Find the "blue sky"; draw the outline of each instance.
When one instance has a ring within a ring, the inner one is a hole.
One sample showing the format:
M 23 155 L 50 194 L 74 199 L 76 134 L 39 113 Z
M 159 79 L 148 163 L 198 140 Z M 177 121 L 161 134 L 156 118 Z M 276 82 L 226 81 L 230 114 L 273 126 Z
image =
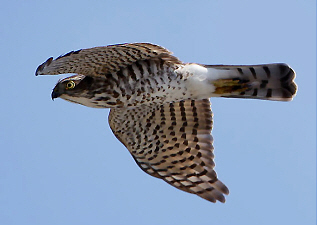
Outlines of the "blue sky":
M 184 224 L 316 224 L 316 79 L 316 1 L 278 0 L 254 1 L 250 0 L 178 1 L 35 1 L 13 1 L 3 1 L 0 8 L 1 87 L 0 92 L 0 223 L 5 225 L 36 224 L 95 224 Z M 292 103 L 216 98 L 211 99 L 215 122 L 213 129 L 216 169 L 220 179 L 229 187 L 230 193 L 225 204 L 213 204 L 193 195 L 182 192 L 142 172 L 122 144 L 112 134 L 107 121 L 108 109 L 91 109 L 61 100 L 51 101 L 50 94 L 57 80 L 64 76 L 34 76 L 35 68 L 50 56 L 56 57 L 71 50 L 125 42 L 152 42 L 166 47 L 184 62 L 195 62 L 205 64 L 253 64 L 277 62 L 287 62 L 297 73 L 296 81 L 300 90 Z

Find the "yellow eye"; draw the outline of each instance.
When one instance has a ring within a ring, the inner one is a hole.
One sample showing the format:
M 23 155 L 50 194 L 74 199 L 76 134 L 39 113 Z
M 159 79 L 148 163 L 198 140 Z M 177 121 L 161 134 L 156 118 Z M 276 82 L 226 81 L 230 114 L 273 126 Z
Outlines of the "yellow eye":
M 73 81 L 69 81 L 66 85 L 66 89 L 73 89 L 75 86 L 75 82 Z

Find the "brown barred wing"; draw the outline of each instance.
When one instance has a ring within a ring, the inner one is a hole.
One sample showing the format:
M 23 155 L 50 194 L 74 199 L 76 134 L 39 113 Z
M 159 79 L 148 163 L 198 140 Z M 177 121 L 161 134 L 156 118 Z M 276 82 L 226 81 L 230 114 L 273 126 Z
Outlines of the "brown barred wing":
M 181 63 L 177 58 L 171 55 L 172 53 L 166 49 L 160 46 L 148 43 L 127 43 L 125 44 L 121 44 L 77 50 L 78 51 L 72 51 L 55 59 L 51 57 L 39 66 L 36 71 L 36 75 L 53 75 L 71 73 L 75 73 L 90 76 L 104 76 L 111 73 L 116 72 L 140 60 L 147 60 L 153 58 L 159 58 L 168 63 L 174 64 L 175 63 Z
M 209 201 L 214 202 L 218 201 L 225 202 L 224 194 L 229 194 L 228 188 L 222 182 L 218 180 L 216 172 L 214 170 L 212 138 L 211 134 L 212 126 L 212 113 L 209 99 L 201 100 L 187 100 L 163 105 L 147 106 L 141 106 L 136 108 L 126 109 L 114 108 L 110 110 L 109 120 L 110 126 L 117 138 L 126 146 L 141 169 L 151 175 L 162 179 L 173 186 L 184 191 L 195 194 Z

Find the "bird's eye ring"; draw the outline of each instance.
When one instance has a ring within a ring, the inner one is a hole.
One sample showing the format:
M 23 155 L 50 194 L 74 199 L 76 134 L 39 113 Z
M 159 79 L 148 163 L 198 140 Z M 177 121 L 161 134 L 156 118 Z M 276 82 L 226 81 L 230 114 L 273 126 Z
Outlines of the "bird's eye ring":
M 75 82 L 73 81 L 69 81 L 66 85 L 66 89 L 73 89 L 75 86 Z

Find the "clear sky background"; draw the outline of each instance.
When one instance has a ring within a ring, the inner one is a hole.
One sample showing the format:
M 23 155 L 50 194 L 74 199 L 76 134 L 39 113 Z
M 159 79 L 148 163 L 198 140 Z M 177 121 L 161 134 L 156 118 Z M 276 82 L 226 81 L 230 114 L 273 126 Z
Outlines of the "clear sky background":
M 172 224 L 227 224 L 253 224 L 316 224 L 316 59 L 316 1 L 312 0 L 254 0 L 138 1 L 68 1 L 64 0 L 50 1 L 41 0 L 27 1 L 2 1 L 0 9 L 0 60 L 1 64 L 0 113 L 0 224 L 13 225 L 128 224 Z M 55 57 L 72 50 L 126 42 L 152 42 L 166 47 L 183 61 L 207 64 L 253 64 L 277 62 L 287 62 L 297 73 L 296 81 L 300 90 L 292 102 L 278 102 L 217 98 L 211 99 L 215 122 L 213 129 L 216 169 L 220 179 L 229 187 L 230 193 L 225 204 L 219 203 L 213 204 L 198 197 L 178 190 L 140 170 L 126 149 L 113 135 L 107 122 L 109 109 L 92 109 L 58 99 L 53 102 L 50 97 L 51 91 L 60 76 L 34 76 L 35 68 L 49 57 Z

